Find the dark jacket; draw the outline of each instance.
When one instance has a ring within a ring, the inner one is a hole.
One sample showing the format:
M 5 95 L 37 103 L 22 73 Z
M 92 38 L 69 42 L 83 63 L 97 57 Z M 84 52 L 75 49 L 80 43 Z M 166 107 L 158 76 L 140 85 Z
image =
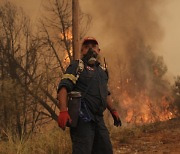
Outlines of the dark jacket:
M 76 79 L 75 81 L 77 73 L 78 61 L 73 61 L 68 67 L 64 75 L 64 76 L 60 82 L 58 87 L 58 91 L 64 86 L 67 90 L 68 92 L 73 91 L 78 91 L 82 93 L 82 96 L 84 96 L 83 100 L 85 101 L 88 108 L 92 114 L 95 114 L 102 115 L 103 112 L 106 108 L 107 104 L 106 99 L 107 99 L 107 95 L 110 94 L 107 87 L 108 80 L 108 76 L 106 72 L 98 63 L 93 67 L 90 67 L 86 64 L 84 64 L 84 68 L 83 73 L 82 71 L 79 78 L 76 82 Z M 88 90 L 85 95 L 84 95 L 85 91 L 87 90 L 88 87 Z

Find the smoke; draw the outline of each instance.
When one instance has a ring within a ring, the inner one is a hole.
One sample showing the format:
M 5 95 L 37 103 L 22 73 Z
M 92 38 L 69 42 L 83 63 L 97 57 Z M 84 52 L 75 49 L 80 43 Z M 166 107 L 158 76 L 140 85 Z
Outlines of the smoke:
M 163 63 L 163 59 L 156 56 L 155 51 L 158 45 L 163 37 L 163 30 L 161 27 L 157 13 L 158 8 L 162 7 L 165 3 L 165 1 L 159 0 L 152 0 L 148 1 L 138 0 L 98 0 L 100 1 L 91 0 L 91 2 L 81 2 L 82 8 L 86 11 L 92 15 L 93 19 L 92 27 L 90 30 L 89 34 L 94 36 L 101 41 L 100 44 L 104 50 L 101 51 L 106 55 L 109 66 L 113 73 L 117 72 L 115 78 L 119 78 L 120 76 L 118 73 L 121 68 L 124 77 L 126 80 L 130 80 L 136 83 L 140 87 L 144 88 L 148 88 L 154 77 L 154 75 L 161 77 L 164 75 L 167 69 Z M 157 66 L 156 67 L 157 63 L 161 63 L 161 66 Z
M 102 54 L 104 54 L 108 63 L 110 74 L 110 86 L 115 98 L 121 101 L 121 108 L 127 110 L 130 108 L 136 109 L 138 111 L 146 109 L 148 111 L 147 107 L 142 107 L 145 100 L 150 98 L 152 100 L 147 102 L 149 106 L 161 106 L 162 97 L 163 98 L 168 102 L 168 96 L 170 93 L 170 86 L 167 80 L 164 78 L 167 68 L 163 61 L 163 57 L 157 56 L 158 54 L 157 47 L 163 38 L 164 32 L 159 22 L 159 17 L 157 13 L 158 9 L 163 8 L 165 1 L 159 0 L 151 0 L 147 1 L 143 0 L 97 0 L 92 0 L 89 2 L 85 1 L 81 1 L 81 6 L 84 12 L 91 14 L 93 19 L 91 28 L 88 34 L 97 38 L 101 42 L 99 42 Z M 127 102 L 127 97 L 130 97 L 131 101 Z M 127 104 L 125 106 L 125 99 Z

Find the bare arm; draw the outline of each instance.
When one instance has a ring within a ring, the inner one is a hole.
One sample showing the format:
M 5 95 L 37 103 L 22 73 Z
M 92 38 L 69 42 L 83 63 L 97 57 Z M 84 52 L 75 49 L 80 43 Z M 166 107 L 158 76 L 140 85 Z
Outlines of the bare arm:
M 62 87 L 58 93 L 58 99 L 59 103 L 60 111 L 67 111 L 67 89 L 64 87 Z

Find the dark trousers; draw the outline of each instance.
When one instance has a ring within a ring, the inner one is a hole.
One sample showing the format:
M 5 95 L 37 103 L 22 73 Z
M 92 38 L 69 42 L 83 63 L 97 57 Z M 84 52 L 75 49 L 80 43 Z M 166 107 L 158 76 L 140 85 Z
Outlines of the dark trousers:
M 72 143 L 72 150 L 73 150 L 72 154 L 111 154 L 113 153 L 112 148 L 111 141 L 110 143 L 109 133 L 106 127 L 104 122 L 103 117 L 99 117 L 101 118 L 98 118 L 98 122 L 91 121 L 89 122 L 85 122 L 80 118 L 79 118 L 77 127 L 73 128 L 70 128 L 70 132 Z

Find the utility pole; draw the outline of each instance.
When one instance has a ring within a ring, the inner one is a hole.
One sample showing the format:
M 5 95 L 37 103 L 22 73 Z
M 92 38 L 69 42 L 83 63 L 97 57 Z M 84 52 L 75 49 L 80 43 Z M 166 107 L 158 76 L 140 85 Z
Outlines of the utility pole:
M 79 59 L 80 57 L 80 52 L 79 43 L 80 45 L 79 41 L 80 43 L 79 30 L 79 0 L 72 0 L 72 35 L 73 51 L 73 60 Z

